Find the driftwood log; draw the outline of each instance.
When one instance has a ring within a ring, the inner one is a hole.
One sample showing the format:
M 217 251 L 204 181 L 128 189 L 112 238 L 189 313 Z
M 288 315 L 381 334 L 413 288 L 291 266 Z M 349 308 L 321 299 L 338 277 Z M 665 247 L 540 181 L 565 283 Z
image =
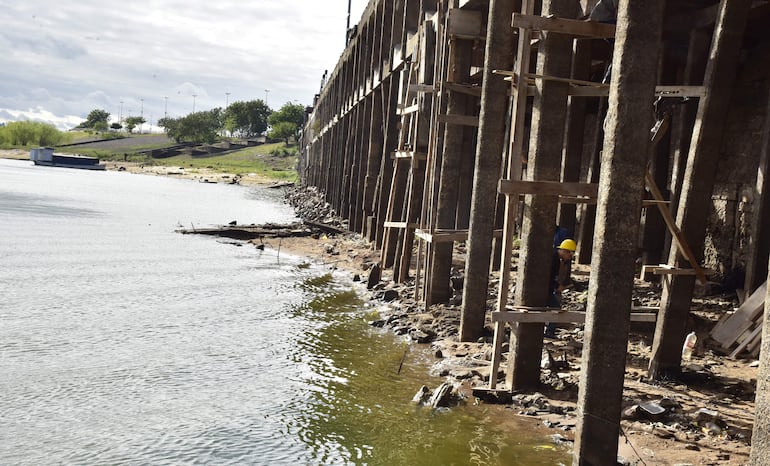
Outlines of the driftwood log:
M 303 237 L 312 235 L 320 231 L 329 232 L 323 229 L 301 223 L 283 224 L 277 224 L 268 223 L 258 225 L 254 224 L 248 225 L 226 225 L 215 227 L 180 229 L 175 231 L 182 234 L 198 234 L 224 237 L 242 240 L 246 240 L 266 238 Z

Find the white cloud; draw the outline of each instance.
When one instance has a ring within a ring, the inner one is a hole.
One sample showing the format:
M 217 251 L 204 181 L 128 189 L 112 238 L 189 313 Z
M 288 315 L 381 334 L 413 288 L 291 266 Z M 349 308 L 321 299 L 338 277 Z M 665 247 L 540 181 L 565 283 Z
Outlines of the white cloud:
M 178 0 L 141 0 L 125 3 L 84 0 L 77 2 L 54 2 L 50 0 L 0 1 L 0 49 L 0 109 L 20 119 L 27 118 L 76 125 L 94 108 L 103 108 L 114 115 L 143 112 L 146 118 L 156 120 L 167 110 L 170 115 L 184 115 L 192 110 L 194 93 L 196 110 L 223 107 L 226 101 L 265 99 L 274 108 L 293 100 L 310 105 L 324 71 L 333 69 L 344 47 L 347 0 L 261 0 L 257 2 L 220 1 L 191 3 Z M 366 0 L 353 0 L 352 22 L 356 22 L 366 5 Z

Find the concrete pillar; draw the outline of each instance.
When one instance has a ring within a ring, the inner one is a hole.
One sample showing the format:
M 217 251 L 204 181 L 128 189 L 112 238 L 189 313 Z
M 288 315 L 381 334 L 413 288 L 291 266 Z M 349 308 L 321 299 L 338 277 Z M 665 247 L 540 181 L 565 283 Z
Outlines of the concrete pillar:
M 553 234 L 557 216 L 558 196 L 527 196 L 524 204 L 522 230 L 515 295 L 516 305 L 544 307 L 548 305 L 548 293 L 553 246 Z M 536 89 L 532 113 L 529 157 L 527 169 L 528 179 L 535 181 L 559 181 L 564 143 L 564 130 L 567 118 L 568 83 L 549 80 L 536 80 Z M 543 323 L 530 323 L 513 325 L 511 336 L 507 386 L 514 390 L 536 388 L 540 381 L 540 365 L 543 342 Z M 569 76 L 572 62 L 573 41 L 570 36 L 559 34 L 547 34 L 541 42 L 538 57 L 536 74 L 559 77 Z M 543 16 L 552 15 L 563 18 L 576 18 L 578 5 L 571 0 L 543 0 Z
M 583 97 L 570 97 L 564 161 L 562 165 L 561 180 L 565 182 L 579 182 L 580 172 L 584 147 L 587 99 Z M 574 54 L 572 60 L 571 78 L 581 80 L 589 80 L 591 60 L 591 40 L 575 40 L 574 45 Z M 573 233 L 573 239 L 575 235 L 577 204 L 560 204 L 557 224 Z
M 627 1 L 620 3 L 612 69 L 611 85 L 598 197 L 596 233 L 594 243 L 585 328 L 585 337 L 579 387 L 577 413 L 578 422 L 573 453 L 573 465 L 607 465 L 616 463 L 620 418 L 635 262 L 636 247 L 649 146 L 649 131 L 653 122 L 653 106 L 665 0 L 653 0 L 644 2 Z
M 494 212 L 497 198 L 496 187 L 501 176 L 502 154 L 504 153 L 507 115 L 507 92 L 510 85 L 492 72 L 498 69 L 511 70 L 513 66 L 514 38 L 511 20 L 513 12 L 521 7 L 521 0 L 490 0 L 485 59 L 483 74 L 479 134 L 476 152 L 475 173 L 473 184 L 471 214 L 460 329 L 460 340 L 465 341 L 475 340 L 483 335 L 494 224 Z
M 722 0 L 712 42 L 710 56 L 704 81 L 706 92 L 699 105 L 677 216 L 677 223 L 697 259 L 702 261 L 705 231 L 727 113 L 741 48 L 743 33 L 751 3 L 743 0 Z M 649 377 L 658 378 L 668 375 L 678 375 L 681 371 L 681 347 L 687 332 L 686 326 L 695 280 L 694 276 L 672 275 L 664 284 L 649 368 Z M 676 267 L 689 268 L 690 264 L 680 256 L 678 245 L 672 245 L 668 263 Z
M 767 464 L 767 460 L 770 456 L 770 321 L 767 317 L 770 306 L 770 287 L 765 300 L 765 316 L 762 333 L 762 340 L 760 352 L 760 362 L 755 399 L 755 414 L 749 465 L 754 466 L 762 466 Z M 770 275 L 766 278 L 770 281 Z
M 764 268 L 767 263 L 767 259 L 770 254 L 770 245 L 766 239 L 770 237 L 770 98 L 768 98 L 768 104 L 765 116 L 765 121 L 760 149 L 761 153 L 754 193 L 754 207 L 751 237 L 751 245 L 755 252 L 747 259 L 745 288 L 750 293 L 760 286 L 768 269 Z
M 398 139 L 398 126 L 399 118 L 396 112 L 398 89 L 398 74 L 394 71 L 388 78 L 384 86 L 388 87 L 386 104 L 384 108 L 385 114 L 385 138 L 379 173 L 377 195 L 377 232 L 375 243 L 376 248 L 383 249 L 385 245 L 385 233 L 384 222 L 386 218 L 392 180 L 394 173 L 393 161 L 390 156 L 397 149 Z
M 375 198 L 378 175 L 382 157 L 384 141 L 383 110 L 383 103 L 385 86 L 383 85 L 376 89 L 373 93 L 371 103 L 371 114 L 368 150 L 368 157 L 364 179 L 363 200 L 362 207 L 364 220 L 370 217 L 375 213 Z M 370 241 L 374 239 L 374 230 L 362 231 Z M 364 222 L 365 226 L 369 222 Z
M 462 164 L 465 132 L 462 126 L 445 124 L 443 156 L 441 160 L 441 170 L 438 189 L 438 197 L 435 227 L 441 229 L 455 229 L 458 205 L 460 180 L 463 175 L 461 171 Z M 430 295 L 427 300 L 427 305 L 447 301 L 451 296 L 451 292 L 449 280 L 451 272 L 453 242 L 438 242 L 433 244 L 431 250 L 433 254 L 430 273 Z M 454 45 L 449 48 L 452 56 L 449 60 L 452 66 L 448 73 L 448 81 L 452 83 L 463 83 L 470 74 L 472 42 L 464 40 L 456 40 Z M 446 113 L 452 115 L 467 115 L 469 96 L 463 93 L 449 91 Z

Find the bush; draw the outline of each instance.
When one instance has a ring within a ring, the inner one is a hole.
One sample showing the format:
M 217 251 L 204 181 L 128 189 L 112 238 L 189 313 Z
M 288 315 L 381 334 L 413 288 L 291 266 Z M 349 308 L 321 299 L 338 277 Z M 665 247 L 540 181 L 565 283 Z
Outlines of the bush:
M 19 122 L 11 122 L 0 128 L 0 143 L 5 145 L 26 147 L 31 146 L 55 146 L 68 141 L 68 135 L 58 130 L 52 125 L 44 123 L 27 121 L 21 121 Z

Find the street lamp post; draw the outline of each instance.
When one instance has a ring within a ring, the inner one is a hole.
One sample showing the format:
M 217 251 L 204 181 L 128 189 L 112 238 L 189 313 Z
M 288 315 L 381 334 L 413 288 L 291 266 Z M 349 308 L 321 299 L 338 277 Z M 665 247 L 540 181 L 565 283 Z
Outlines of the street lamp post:
M 265 89 L 265 104 L 267 107 L 268 99 L 268 95 L 270 91 L 269 89 Z
M 140 100 L 141 104 L 140 111 L 140 119 L 141 117 L 140 124 L 140 134 L 143 134 L 143 103 L 144 99 L 142 97 Z
M 193 100 L 192 113 L 195 113 L 195 100 L 197 96 L 196 94 L 192 94 Z
M 225 110 L 228 107 L 229 103 L 229 96 L 231 93 L 229 92 L 224 93 L 226 94 L 226 103 Z
M 168 119 L 167 109 L 168 97 L 166 96 L 164 96 L 165 103 L 164 110 L 164 118 Z

